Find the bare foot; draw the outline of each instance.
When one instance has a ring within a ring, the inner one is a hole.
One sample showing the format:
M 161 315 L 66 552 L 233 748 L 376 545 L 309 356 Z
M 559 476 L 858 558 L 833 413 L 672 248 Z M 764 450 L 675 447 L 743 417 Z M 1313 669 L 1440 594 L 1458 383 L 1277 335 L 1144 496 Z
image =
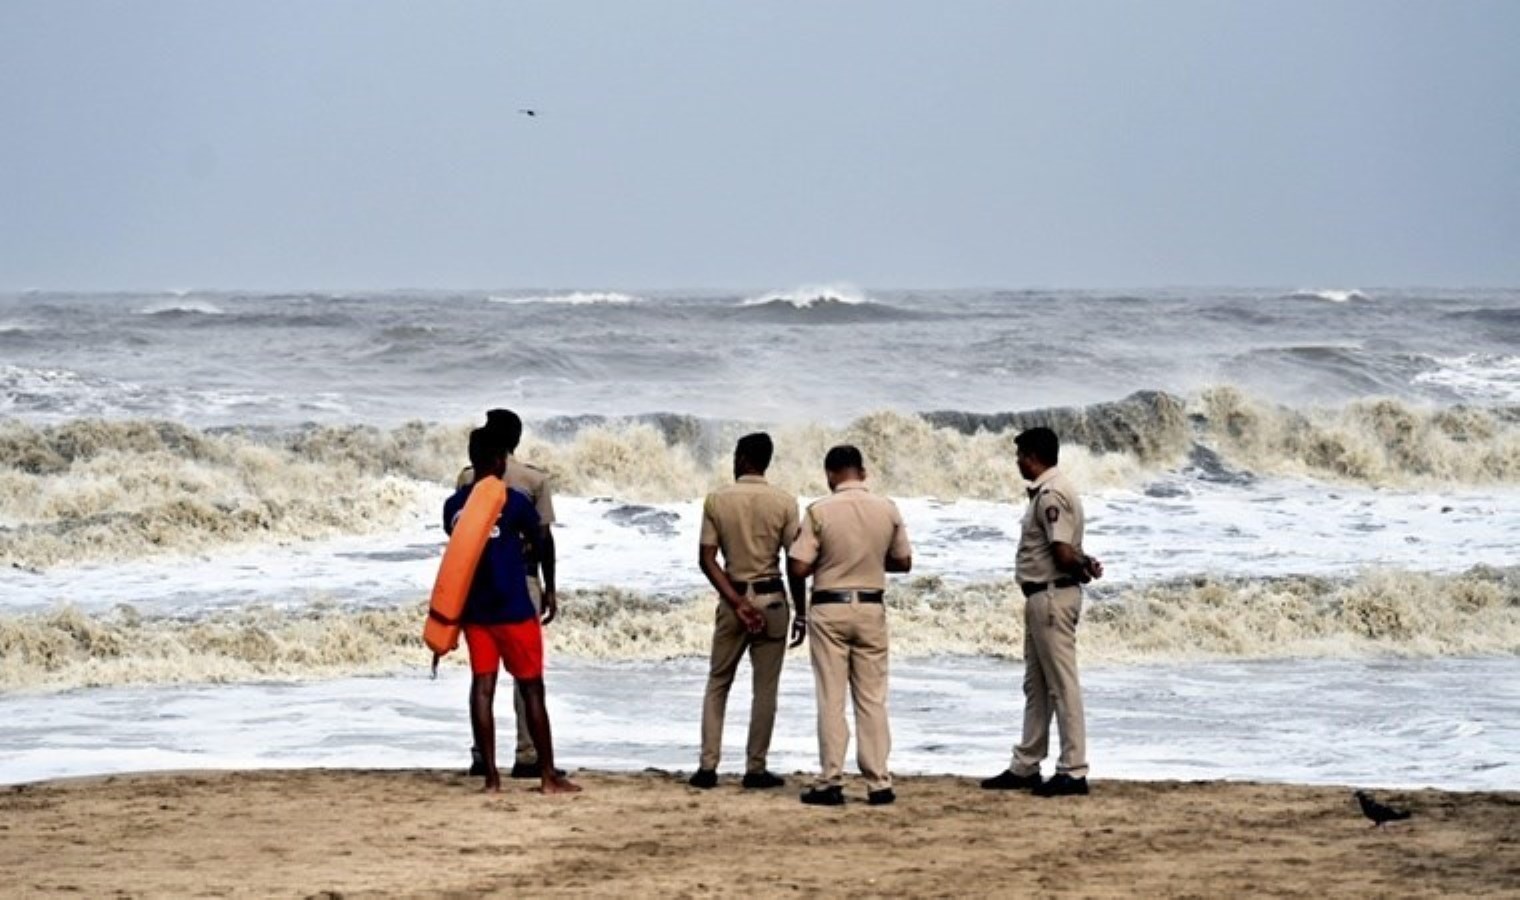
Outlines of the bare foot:
M 501 782 L 499 774 L 486 775 L 483 790 L 484 793 L 501 793 Z
M 539 790 L 545 795 L 554 794 L 560 794 L 581 792 L 582 788 L 564 777 L 556 776 L 551 773 L 543 776 Z

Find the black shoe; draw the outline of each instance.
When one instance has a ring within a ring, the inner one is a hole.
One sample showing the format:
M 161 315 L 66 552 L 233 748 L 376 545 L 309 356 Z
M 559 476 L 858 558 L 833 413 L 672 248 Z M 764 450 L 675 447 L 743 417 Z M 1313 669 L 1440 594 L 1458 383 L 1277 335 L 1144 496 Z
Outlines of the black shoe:
M 785 782 L 784 778 L 767 771 L 744 774 L 741 783 L 744 789 L 770 789 L 784 786 Z
M 509 776 L 514 779 L 538 779 L 542 777 L 542 768 L 538 762 L 519 762 L 514 764 Z M 554 770 L 554 775 L 561 778 L 566 775 L 566 771 L 557 767 Z
M 800 798 L 801 802 L 806 805 L 827 806 L 837 806 L 845 804 L 842 787 L 836 786 L 821 788 L 814 787 L 802 794 Z
M 484 776 L 486 772 L 485 762 L 483 756 L 476 747 L 471 747 L 472 762 L 468 774 L 473 777 L 480 776 Z
M 1034 788 L 1033 792 L 1036 796 L 1045 797 L 1068 796 L 1080 796 L 1090 794 L 1086 777 L 1074 778 L 1064 773 L 1058 773 L 1048 781 Z
M 688 781 L 689 785 L 703 790 L 714 788 L 718 782 L 718 777 L 716 771 L 712 769 L 698 769 L 691 777 Z
M 1027 775 L 1017 775 L 1011 770 L 1006 770 L 998 775 L 981 781 L 981 788 L 985 790 L 1012 791 L 1038 791 L 1043 783 L 1038 772 Z
M 870 806 L 877 806 L 890 805 L 894 803 L 896 798 L 893 790 L 891 787 L 868 792 L 868 796 L 867 801 Z

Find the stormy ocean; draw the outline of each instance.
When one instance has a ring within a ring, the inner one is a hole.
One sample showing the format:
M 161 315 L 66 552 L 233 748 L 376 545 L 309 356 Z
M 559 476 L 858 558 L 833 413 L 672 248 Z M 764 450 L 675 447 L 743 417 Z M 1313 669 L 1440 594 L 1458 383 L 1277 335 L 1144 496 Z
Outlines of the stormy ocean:
M 430 681 L 421 614 L 443 541 L 438 510 L 464 460 L 465 434 L 490 406 L 514 407 L 528 422 L 521 456 L 555 475 L 562 617 L 549 628 L 549 694 L 561 762 L 612 769 L 693 768 L 713 600 L 695 566 L 700 497 L 726 481 L 733 438 L 764 426 L 778 441 L 770 479 L 808 499 L 823 493 L 822 453 L 841 440 L 861 446 L 876 489 L 899 499 L 915 548 L 915 573 L 892 583 L 894 770 L 990 775 L 1004 768 L 1021 719 L 1021 598 L 1011 576 L 1022 494 L 1011 438 L 1028 425 L 1051 424 L 1065 441 L 1062 463 L 1086 493 L 1089 547 L 1109 572 L 1089 593 L 1080 636 L 1094 777 L 1214 778 L 1491 789 L 1520 787 L 1520 290 L 878 291 L 822 286 L 767 292 L 413 291 L 355 294 L 15 294 L 0 296 L 0 782 L 145 769 L 280 766 L 465 766 L 470 742 L 462 650 Z M 788 658 L 772 769 L 815 769 L 811 677 L 803 650 Z M 743 672 L 730 705 L 725 770 L 738 771 L 748 694 Z

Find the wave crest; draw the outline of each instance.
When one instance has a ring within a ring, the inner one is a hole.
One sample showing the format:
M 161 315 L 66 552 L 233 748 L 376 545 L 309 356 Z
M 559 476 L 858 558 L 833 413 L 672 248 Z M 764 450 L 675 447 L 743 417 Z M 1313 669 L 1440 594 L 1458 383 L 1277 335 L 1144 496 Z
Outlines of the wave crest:
M 1392 399 L 1360 400 L 1339 408 L 1301 411 L 1262 402 L 1230 386 L 1204 390 L 1193 406 L 1204 426 L 1200 435 L 1232 463 L 1258 473 L 1321 477 L 1374 485 L 1515 483 L 1520 476 L 1520 407 L 1482 409 L 1474 407 L 1422 408 Z
M 1377 570 L 1346 581 L 1304 577 L 1252 580 L 1195 578 L 1096 593 L 1085 606 L 1081 640 L 1084 660 L 1102 663 L 1147 663 L 1189 660 L 1315 657 L 1427 657 L 1520 653 L 1520 570 L 1481 568 L 1451 576 Z M 429 657 L 419 639 L 425 606 L 421 602 L 390 609 L 350 610 L 317 607 L 298 612 L 259 608 L 216 613 L 196 621 L 142 617 L 129 606 L 92 616 L 69 606 L 51 612 L 0 618 L 0 690 L 54 689 L 127 684 L 323 678 L 380 673 L 427 665 Z M 649 660 L 705 656 L 710 648 L 713 598 L 706 594 L 669 597 L 606 588 L 566 592 L 548 639 L 554 653 L 597 660 Z M 1023 646 L 1021 595 L 1012 581 L 953 586 L 931 576 L 894 585 L 888 593 L 894 655 L 918 658 L 949 654 L 1018 658 Z M 462 666 L 466 655 L 459 651 L 447 663 Z
M 810 286 L 789 291 L 769 293 L 743 300 L 733 311 L 737 316 L 778 324 L 794 323 L 853 324 L 907 320 L 922 318 L 924 314 L 903 309 L 872 299 L 858 289 L 840 286 Z

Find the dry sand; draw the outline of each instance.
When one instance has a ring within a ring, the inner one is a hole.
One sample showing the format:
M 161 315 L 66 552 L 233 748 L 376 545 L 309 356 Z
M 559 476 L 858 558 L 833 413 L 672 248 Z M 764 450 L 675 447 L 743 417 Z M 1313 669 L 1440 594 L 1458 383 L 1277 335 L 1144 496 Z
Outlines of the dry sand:
M 501 795 L 482 796 L 476 780 L 443 771 L 305 771 L 160 773 L 94 778 L 0 788 L 0 894 L 74 893 L 86 896 L 284 896 L 444 895 L 799 896 L 807 895 L 1010 896 L 1062 894 L 1216 897 L 1234 895 L 1520 895 L 1520 793 L 1384 792 L 1378 798 L 1413 810 L 1413 821 L 1375 830 L 1359 815 L 1347 789 L 1234 783 L 1096 782 L 1090 797 L 1054 799 L 984 792 L 970 778 L 918 777 L 900 779 L 896 806 L 868 808 L 858 783 L 849 786 L 852 802 L 834 810 L 798 804 L 799 777 L 779 791 L 745 792 L 727 778 L 715 791 L 698 792 L 669 774 L 577 774 L 583 795 L 545 798 L 512 781 Z

